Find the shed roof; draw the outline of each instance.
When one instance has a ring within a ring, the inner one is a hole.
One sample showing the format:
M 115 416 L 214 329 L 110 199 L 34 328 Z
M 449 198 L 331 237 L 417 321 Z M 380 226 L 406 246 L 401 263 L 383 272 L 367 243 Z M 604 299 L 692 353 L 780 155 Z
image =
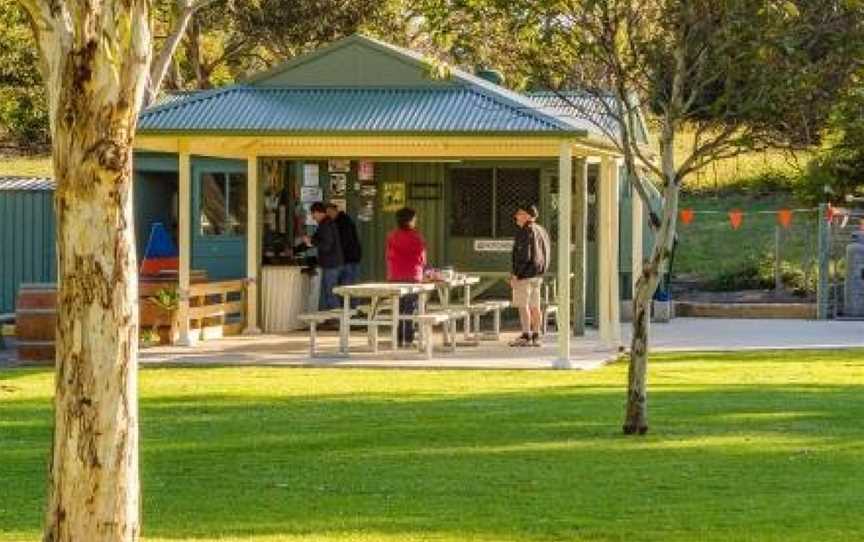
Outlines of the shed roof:
M 294 132 L 379 132 L 384 133 L 427 132 L 440 133 L 463 132 L 502 132 L 555 133 L 581 131 L 569 123 L 543 113 L 530 106 L 523 106 L 469 86 L 413 88 L 280 88 L 235 85 L 214 91 L 200 93 L 148 109 L 139 119 L 139 130 L 143 132 L 213 132 L 275 133 Z
M 541 91 L 531 92 L 526 95 L 538 104 L 555 112 L 556 116 L 570 119 L 574 122 L 586 122 L 591 124 L 589 131 L 605 135 L 613 135 L 617 138 L 620 134 L 618 119 L 608 113 L 608 108 L 617 109 L 616 98 L 610 94 L 603 97 L 581 90 L 568 90 L 564 91 Z M 647 128 L 640 114 L 636 137 L 639 143 L 648 144 Z M 606 106 L 601 102 L 606 99 Z
M 55 184 L 53 179 L 44 177 L 10 176 L 0 176 L 0 191 L 49 191 L 55 189 Z

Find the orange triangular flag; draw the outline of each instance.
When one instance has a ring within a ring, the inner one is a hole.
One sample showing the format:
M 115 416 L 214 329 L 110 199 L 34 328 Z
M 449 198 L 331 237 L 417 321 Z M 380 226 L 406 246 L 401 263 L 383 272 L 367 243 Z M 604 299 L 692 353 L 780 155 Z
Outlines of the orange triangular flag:
M 787 208 L 783 208 L 778 211 L 777 216 L 778 223 L 784 228 L 787 229 L 790 227 L 792 220 L 793 216 L 793 212 Z
M 742 223 L 743 219 L 743 212 L 739 209 L 732 209 L 728 214 L 731 226 L 735 230 L 739 229 Z
M 680 211 L 680 219 L 683 224 L 688 225 L 692 222 L 695 216 L 693 209 L 689 208 L 685 208 Z

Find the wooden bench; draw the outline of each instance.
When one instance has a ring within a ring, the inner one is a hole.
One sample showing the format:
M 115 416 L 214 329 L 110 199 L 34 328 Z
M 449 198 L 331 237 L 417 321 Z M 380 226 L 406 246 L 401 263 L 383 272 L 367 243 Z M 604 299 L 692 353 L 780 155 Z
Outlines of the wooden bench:
M 332 309 L 330 310 L 318 311 L 310 313 L 306 313 L 299 315 L 299 320 L 309 325 L 310 333 L 310 357 L 317 357 L 317 326 L 326 322 L 341 319 L 344 313 L 343 309 Z M 356 309 L 349 311 L 349 317 L 356 315 Z
M 453 324 L 453 320 L 448 312 L 434 312 L 421 315 L 416 315 L 409 317 L 413 321 L 417 322 L 421 329 L 421 343 L 420 347 L 422 352 L 424 352 L 427 360 L 432 359 L 433 353 L 434 326 L 445 326 L 449 327 Z M 455 352 L 456 342 L 451 340 L 450 347 L 450 351 Z
M 558 332 L 558 316 L 559 308 L 557 304 L 557 281 L 554 279 L 548 283 L 544 283 L 543 288 L 543 295 L 541 301 L 541 312 L 542 316 L 541 331 L 543 335 L 547 334 L 550 316 L 554 316 L 556 329 Z
M 5 338 L 4 329 L 5 325 L 9 324 L 15 321 L 16 313 L 2 313 L 0 316 L 0 349 L 5 349 Z
M 479 340 L 487 340 L 496 341 L 500 340 L 501 326 L 501 312 L 511 306 L 510 300 L 488 300 L 478 304 L 488 309 L 486 313 L 476 315 L 474 329 Z M 481 316 L 491 313 L 493 316 L 493 328 L 492 332 L 485 334 L 481 332 Z

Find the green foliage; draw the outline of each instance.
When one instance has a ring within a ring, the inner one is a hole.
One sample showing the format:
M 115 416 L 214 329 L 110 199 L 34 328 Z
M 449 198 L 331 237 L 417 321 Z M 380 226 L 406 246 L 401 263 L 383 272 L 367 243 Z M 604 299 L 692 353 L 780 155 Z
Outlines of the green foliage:
M 29 25 L 23 12 L 15 0 L 0 0 L 0 139 L 9 139 L 15 146 L 31 149 L 45 148 L 49 139 L 49 127 L 47 105 L 38 70 L 38 55 Z
M 179 293 L 176 288 L 161 288 L 154 296 L 150 298 L 154 304 L 167 311 L 171 311 L 176 310 L 179 304 Z
M 721 292 L 733 292 L 745 290 L 770 290 L 775 288 L 775 258 L 773 252 L 765 252 L 759 258 L 748 257 L 736 268 L 724 269 L 705 282 L 703 286 L 706 291 Z M 784 289 L 802 297 L 815 293 L 817 285 L 815 263 L 803 266 L 800 262 L 780 261 L 780 275 Z
M 651 432 L 637 441 L 621 437 L 619 427 L 626 363 L 591 371 L 425 371 L 265 368 L 142 368 L 139 377 L 144 532 L 146 542 L 550 542 L 554 541 L 725 542 L 734 541 L 835 542 L 860 540 L 864 427 L 864 351 L 689 353 L 652 355 Z M 38 540 L 44 509 L 46 464 L 52 427 L 53 372 L 47 369 L 0 369 L 0 458 L 3 504 L 0 508 L 0 542 Z
M 810 164 L 799 190 L 799 197 L 813 204 L 827 201 L 842 204 L 847 195 L 864 196 L 864 85 L 860 80 L 858 86 L 854 87 L 836 109 L 831 126 L 831 136 L 822 150 Z

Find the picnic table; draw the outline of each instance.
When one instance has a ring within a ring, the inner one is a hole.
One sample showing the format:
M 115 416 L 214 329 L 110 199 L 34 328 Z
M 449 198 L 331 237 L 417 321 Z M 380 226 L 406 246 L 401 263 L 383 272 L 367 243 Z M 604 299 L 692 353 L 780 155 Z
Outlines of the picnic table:
M 377 350 L 377 327 L 382 326 L 391 327 L 391 350 L 395 350 L 398 344 L 399 298 L 409 295 L 418 295 L 418 315 L 426 314 L 428 297 L 433 291 L 437 293 L 442 309 L 448 309 L 451 305 L 452 294 L 455 289 L 465 288 L 464 302 L 466 306 L 470 304 L 470 287 L 479 282 L 479 277 L 466 275 L 456 275 L 451 278 L 443 278 L 416 283 L 388 282 L 362 283 L 335 287 L 332 292 L 342 297 L 343 307 L 340 323 L 340 353 L 347 356 L 348 350 L 350 330 L 352 326 L 366 326 L 372 351 Z M 362 298 L 370 300 L 367 313 L 361 317 L 352 310 L 352 298 Z M 389 306 L 390 317 L 382 317 L 379 313 L 381 309 Z M 466 319 L 466 335 L 470 325 Z M 455 342 L 455 336 L 449 339 Z
M 424 314 L 428 295 L 431 291 L 435 290 L 435 285 L 430 283 L 405 283 L 383 282 L 379 283 L 364 283 L 334 287 L 333 292 L 343 298 L 343 311 L 340 321 L 340 352 L 347 356 L 350 330 L 351 326 L 366 326 L 374 349 L 377 344 L 377 326 L 384 324 L 389 325 L 391 329 L 391 349 L 396 350 L 398 342 L 399 300 L 402 296 L 418 294 L 419 298 L 418 309 L 419 314 Z M 370 299 L 370 309 L 364 317 L 352 317 L 351 302 L 351 297 Z M 389 300 L 391 313 L 389 319 L 378 318 L 378 309 Z

